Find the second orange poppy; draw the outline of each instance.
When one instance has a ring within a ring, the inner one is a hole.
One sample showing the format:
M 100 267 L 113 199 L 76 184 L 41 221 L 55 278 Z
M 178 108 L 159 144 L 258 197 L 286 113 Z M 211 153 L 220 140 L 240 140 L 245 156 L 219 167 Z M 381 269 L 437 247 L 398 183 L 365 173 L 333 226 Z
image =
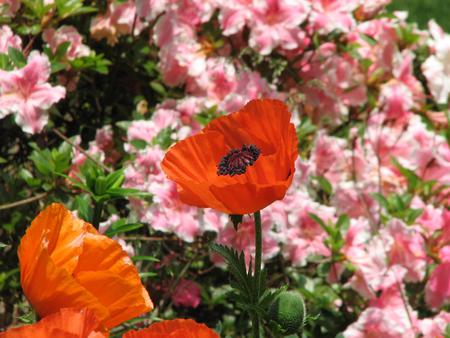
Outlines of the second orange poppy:
M 20 266 L 22 288 L 27 298 L 41 317 L 54 313 L 65 307 L 86 308 L 93 312 L 102 325 L 106 328 L 111 328 L 125 321 L 133 318 L 152 309 L 153 305 L 146 290 L 142 284 L 137 271 L 131 260 L 116 241 L 100 234 L 92 225 L 77 218 L 61 204 L 52 204 L 39 214 L 34 220 L 23 237 L 18 251 Z

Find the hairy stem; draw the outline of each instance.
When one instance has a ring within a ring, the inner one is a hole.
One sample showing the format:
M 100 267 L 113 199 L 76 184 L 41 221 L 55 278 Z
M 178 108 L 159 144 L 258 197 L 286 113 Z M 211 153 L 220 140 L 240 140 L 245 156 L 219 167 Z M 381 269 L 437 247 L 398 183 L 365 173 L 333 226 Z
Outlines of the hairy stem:
M 261 273 L 262 251 L 262 239 L 261 218 L 260 211 L 254 212 L 255 232 L 255 262 L 254 275 L 256 291 L 256 299 L 254 299 L 255 305 L 258 304 L 261 293 Z M 252 322 L 253 328 L 254 338 L 260 338 L 260 321 L 258 313 L 252 313 Z

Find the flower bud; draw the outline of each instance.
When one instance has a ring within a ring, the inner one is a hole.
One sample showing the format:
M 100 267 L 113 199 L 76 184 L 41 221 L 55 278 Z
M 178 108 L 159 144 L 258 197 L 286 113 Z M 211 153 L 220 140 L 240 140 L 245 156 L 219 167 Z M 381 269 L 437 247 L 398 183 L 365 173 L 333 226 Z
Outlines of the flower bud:
M 278 324 L 283 334 L 289 335 L 299 333 L 303 328 L 306 310 L 303 299 L 300 293 L 296 291 L 283 291 L 278 295 L 270 306 L 268 312 L 269 319 Z

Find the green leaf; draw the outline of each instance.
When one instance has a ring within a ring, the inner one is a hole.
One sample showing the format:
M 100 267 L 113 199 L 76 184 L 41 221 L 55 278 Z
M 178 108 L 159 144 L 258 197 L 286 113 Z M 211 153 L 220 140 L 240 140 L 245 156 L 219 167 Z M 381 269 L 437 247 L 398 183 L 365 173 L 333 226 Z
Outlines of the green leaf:
M 116 223 L 111 225 L 105 233 L 106 236 L 111 237 L 112 237 L 118 234 L 127 232 L 141 228 L 144 225 L 141 223 L 132 223 L 115 225 Z
M 92 221 L 93 215 L 93 210 L 91 206 L 91 200 L 89 195 L 85 194 L 79 194 L 75 196 L 75 207 L 78 212 L 78 214 L 80 218 L 88 221 Z
M 17 49 L 12 47 L 8 47 L 8 55 L 9 57 L 16 67 L 20 68 L 24 67 L 27 63 L 27 61 L 24 55 L 21 51 Z
M 125 179 L 124 173 L 125 169 L 123 168 L 107 175 L 105 182 L 105 183 L 107 190 L 115 188 L 119 188 L 121 186 Z
M 388 201 L 382 194 L 378 193 L 373 193 L 372 196 L 387 212 L 389 209 L 389 203 Z
M 0 69 L 5 70 L 10 70 L 10 60 L 7 54 L 0 53 Z
M 142 261 L 159 262 L 161 261 L 158 258 L 150 256 L 133 256 L 131 258 L 133 262 Z
M 236 283 L 233 287 L 240 291 L 245 296 L 251 295 L 254 291 L 251 286 L 252 282 L 248 275 L 245 262 L 244 254 L 242 251 L 240 254 L 235 250 L 231 248 L 213 243 L 211 246 L 211 249 L 224 258 L 228 265 L 228 269 L 234 278 Z
M 393 157 L 392 162 L 393 164 L 407 180 L 408 182 L 408 191 L 410 192 L 414 192 L 417 188 L 419 184 L 421 181 L 420 176 L 416 175 L 414 171 L 404 167 L 394 158 Z
M 363 33 L 360 33 L 360 35 L 361 39 L 368 43 L 370 46 L 374 46 L 377 45 L 377 41 L 373 38 Z
M 154 277 L 156 277 L 158 274 L 154 272 L 140 272 L 139 275 L 141 279 L 149 278 Z
M 323 176 L 315 176 L 314 178 L 316 179 L 319 184 L 321 188 L 327 195 L 331 195 L 333 193 L 333 189 L 331 183 Z
M 167 92 L 165 88 L 161 83 L 155 81 L 151 81 L 153 82 L 150 82 L 150 86 L 154 91 L 163 96 L 166 96 L 167 94 Z
M 130 144 L 136 148 L 140 150 L 145 149 L 148 145 L 148 143 L 144 140 L 137 139 L 135 140 L 130 141 Z
M 70 41 L 66 41 L 58 45 L 58 46 L 54 55 L 56 59 L 60 59 L 64 57 L 66 54 L 68 50 L 71 45 L 71 43 Z

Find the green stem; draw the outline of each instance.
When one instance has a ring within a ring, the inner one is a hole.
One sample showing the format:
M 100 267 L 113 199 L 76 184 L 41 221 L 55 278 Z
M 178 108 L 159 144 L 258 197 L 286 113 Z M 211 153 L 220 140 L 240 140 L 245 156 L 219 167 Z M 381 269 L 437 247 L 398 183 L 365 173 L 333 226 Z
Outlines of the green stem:
M 262 251 L 262 239 L 261 218 L 260 211 L 254 212 L 255 232 L 255 266 L 254 277 L 255 281 L 256 293 L 255 305 L 258 304 L 260 296 L 261 290 L 261 273 Z M 259 316 L 256 312 L 252 316 L 252 321 L 254 336 L 254 338 L 260 338 L 260 323 Z
M 101 218 L 103 207 L 103 202 L 94 202 L 94 208 L 93 215 L 92 224 L 97 230 L 99 227 L 99 225 Z

